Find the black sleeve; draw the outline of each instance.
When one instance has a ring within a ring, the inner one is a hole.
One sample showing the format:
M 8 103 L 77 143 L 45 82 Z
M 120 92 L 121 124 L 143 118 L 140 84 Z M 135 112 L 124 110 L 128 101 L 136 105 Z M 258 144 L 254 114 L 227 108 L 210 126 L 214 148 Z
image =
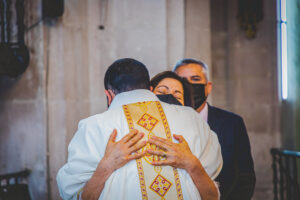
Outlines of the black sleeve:
M 236 133 L 237 150 L 238 174 L 238 178 L 234 188 L 233 189 L 228 199 L 233 200 L 241 199 L 245 200 L 249 200 L 252 198 L 254 191 L 256 180 L 253 161 L 251 153 L 251 149 L 249 139 L 245 125 L 243 121 L 244 120 L 240 118 L 237 128 Z

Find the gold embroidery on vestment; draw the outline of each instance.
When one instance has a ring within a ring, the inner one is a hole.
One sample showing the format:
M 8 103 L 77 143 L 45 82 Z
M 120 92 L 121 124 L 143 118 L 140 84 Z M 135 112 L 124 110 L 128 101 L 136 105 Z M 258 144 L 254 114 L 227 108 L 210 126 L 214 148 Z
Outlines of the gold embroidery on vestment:
M 140 183 L 140 186 L 143 200 L 152 199 L 157 199 L 161 200 L 168 199 L 176 199 L 183 200 L 182 191 L 179 176 L 177 169 L 170 166 L 153 166 L 151 162 L 161 161 L 167 158 L 163 156 L 151 155 L 147 153 L 143 158 L 136 160 Z M 136 129 L 145 134 L 145 137 L 141 140 L 147 140 L 154 136 L 161 137 L 172 141 L 171 134 L 167 119 L 159 101 L 148 101 L 125 105 L 123 107 L 124 112 L 130 130 Z M 153 144 L 148 144 L 138 152 L 143 152 L 149 149 L 159 151 L 163 151 L 162 149 Z

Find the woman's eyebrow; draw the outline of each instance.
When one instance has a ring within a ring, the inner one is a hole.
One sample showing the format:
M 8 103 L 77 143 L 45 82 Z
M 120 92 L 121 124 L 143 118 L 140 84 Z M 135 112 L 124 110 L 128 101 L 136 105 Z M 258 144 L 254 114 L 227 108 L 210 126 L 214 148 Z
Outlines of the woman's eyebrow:
M 159 85 L 161 86 L 157 86 L 157 88 L 163 87 L 167 89 L 170 89 L 168 87 L 164 85 Z
M 182 92 L 178 90 L 177 91 L 176 89 L 174 93 L 178 93 L 182 94 Z

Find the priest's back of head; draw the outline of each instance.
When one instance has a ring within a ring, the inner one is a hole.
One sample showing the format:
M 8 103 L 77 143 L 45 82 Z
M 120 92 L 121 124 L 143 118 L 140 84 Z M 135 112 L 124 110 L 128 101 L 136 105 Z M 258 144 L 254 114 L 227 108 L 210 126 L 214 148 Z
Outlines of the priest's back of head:
M 150 80 L 149 73 L 145 65 L 142 63 L 134 59 L 130 58 L 123 58 L 117 60 L 113 63 L 111 64 L 107 70 L 105 75 L 104 82 L 105 90 L 110 90 L 116 95 L 123 92 L 139 89 L 149 89 L 150 85 Z

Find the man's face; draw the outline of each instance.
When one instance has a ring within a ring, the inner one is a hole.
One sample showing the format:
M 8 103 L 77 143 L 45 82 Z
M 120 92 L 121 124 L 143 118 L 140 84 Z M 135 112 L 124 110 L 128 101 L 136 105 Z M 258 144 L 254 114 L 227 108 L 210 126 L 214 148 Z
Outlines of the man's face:
M 197 64 L 188 64 L 183 66 L 182 66 L 177 69 L 176 70 L 175 72 L 180 76 L 185 78 L 192 84 L 206 84 L 207 82 L 205 75 L 203 72 L 202 67 L 201 67 Z
M 212 89 L 212 82 L 206 80 L 205 74 L 202 67 L 197 64 L 195 64 L 191 63 L 180 67 L 176 69 L 175 73 L 182 77 L 186 78 L 190 84 L 203 84 L 205 85 L 204 90 L 205 95 L 207 98 Z M 206 100 L 205 99 L 204 103 L 197 108 L 196 109 L 197 112 L 200 112 L 203 108 L 206 102 Z

